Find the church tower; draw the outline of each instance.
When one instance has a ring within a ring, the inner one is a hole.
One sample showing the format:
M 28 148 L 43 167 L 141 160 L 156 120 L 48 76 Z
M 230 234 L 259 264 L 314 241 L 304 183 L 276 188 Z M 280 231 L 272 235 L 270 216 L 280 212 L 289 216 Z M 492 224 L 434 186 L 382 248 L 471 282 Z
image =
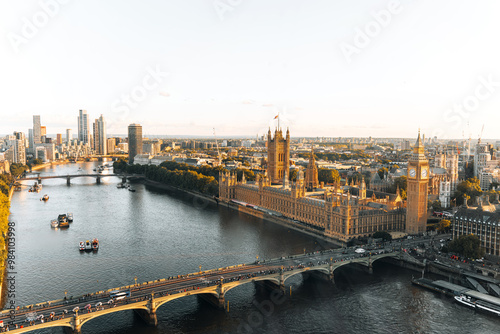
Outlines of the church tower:
M 272 184 L 281 184 L 285 173 L 289 175 L 289 167 L 290 145 L 290 136 L 289 131 L 287 128 L 286 138 L 283 137 L 281 128 L 276 128 L 274 135 L 274 138 L 271 138 L 271 130 L 269 129 L 268 133 L 267 150 L 268 148 L 267 169 L 267 173 L 270 180 Z
M 305 183 L 306 187 L 308 191 L 311 191 L 319 186 L 318 175 L 318 171 L 315 160 L 313 147 L 312 149 L 311 147 L 311 155 L 310 157 L 308 166 L 306 170 Z
M 407 191 L 407 204 L 406 227 L 406 233 L 411 234 L 417 234 L 426 232 L 427 216 L 427 202 L 428 194 L 429 172 L 429 164 L 424 152 L 424 147 L 420 138 L 420 130 L 411 156 L 408 162 Z

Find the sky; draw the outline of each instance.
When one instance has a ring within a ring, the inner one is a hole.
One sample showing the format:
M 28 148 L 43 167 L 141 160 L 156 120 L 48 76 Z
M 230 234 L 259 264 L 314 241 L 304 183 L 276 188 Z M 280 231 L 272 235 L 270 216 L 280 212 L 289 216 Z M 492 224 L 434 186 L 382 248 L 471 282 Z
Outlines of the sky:
M 102 114 L 106 120 L 108 134 L 126 134 L 128 123 L 140 123 L 145 135 L 181 135 L 214 136 L 244 136 L 255 137 L 276 126 L 275 116 L 279 113 L 281 126 L 290 128 L 292 137 L 416 137 L 419 128 L 427 137 L 450 138 L 500 138 L 497 129 L 500 122 L 500 45 L 498 41 L 500 4 L 498 0 L 470 1 L 448 0 L 439 1 L 347 0 L 142 0 L 38 0 L 0 0 L 0 135 L 22 130 L 27 133 L 32 124 L 32 115 L 39 115 L 49 134 L 62 133 L 70 127 L 76 135 L 78 110 L 85 109 L 93 121 Z

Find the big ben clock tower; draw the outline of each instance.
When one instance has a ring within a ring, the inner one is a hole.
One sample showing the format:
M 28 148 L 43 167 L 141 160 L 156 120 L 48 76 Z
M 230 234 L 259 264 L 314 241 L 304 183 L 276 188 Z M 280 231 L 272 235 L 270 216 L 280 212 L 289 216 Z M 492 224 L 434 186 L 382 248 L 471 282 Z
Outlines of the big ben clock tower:
M 426 231 L 427 215 L 427 200 L 429 176 L 429 164 L 424 152 L 424 147 L 420 138 L 420 130 L 411 156 L 408 162 L 407 187 L 407 203 L 406 226 L 406 233 L 412 235 L 422 233 Z

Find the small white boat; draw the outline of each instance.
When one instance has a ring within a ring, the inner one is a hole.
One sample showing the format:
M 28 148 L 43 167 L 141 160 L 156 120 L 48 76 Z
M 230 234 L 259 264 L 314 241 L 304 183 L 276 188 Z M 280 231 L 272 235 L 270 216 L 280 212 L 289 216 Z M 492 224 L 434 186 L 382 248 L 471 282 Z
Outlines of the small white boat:
M 44 201 L 48 201 L 49 199 L 49 198 L 48 194 L 46 194 L 39 200 Z
M 79 247 L 80 251 L 85 251 L 85 242 L 81 241 L 79 243 Z
M 92 245 L 90 241 L 88 239 L 85 243 L 85 250 L 92 250 Z
M 67 217 L 66 218 L 68 222 L 73 222 L 73 214 L 71 213 L 67 213 Z
M 57 228 L 59 225 L 58 221 L 56 220 L 51 220 L 51 227 L 53 228 Z

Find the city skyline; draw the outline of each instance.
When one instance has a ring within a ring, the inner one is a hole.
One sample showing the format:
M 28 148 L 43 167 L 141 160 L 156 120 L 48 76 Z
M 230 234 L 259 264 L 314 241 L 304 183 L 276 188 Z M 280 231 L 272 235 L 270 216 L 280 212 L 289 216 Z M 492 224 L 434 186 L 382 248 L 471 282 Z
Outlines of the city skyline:
M 275 126 L 274 116 L 280 112 L 282 127 L 291 127 L 292 137 L 379 137 L 414 138 L 419 127 L 427 137 L 477 140 L 480 132 L 485 139 L 497 139 L 493 124 L 500 122 L 500 75 L 497 64 L 500 54 L 500 46 L 492 42 L 500 25 L 494 17 L 500 5 L 494 2 L 473 3 L 466 1 L 441 3 L 398 1 L 361 2 L 356 4 L 321 2 L 305 5 L 300 1 L 254 2 L 197 1 L 189 3 L 153 1 L 147 8 L 131 1 L 101 3 L 93 2 L 63 4 L 53 0 L 58 5 L 47 8 L 34 1 L 1 5 L 2 31 L 6 37 L 0 47 L 7 58 L 0 67 L 3 74 L 0 85 L 6 96 L 0 103 L 3 118 L 0 133 L 7 134 L 17 131 L 28 133 L 34 115 L 40 115 L 48 134 L 63 133 L 69 128 L 77 133 L 76 115 L 80 109 L 87 111 L 92 120 L 102 114 L 106 120 L 108 134 L 126 134 L 128 124 L 141 123 L 144 135 L 213 137 L 213 127 L 219 137 L 262 135 Z M 33 21 L 45 14 L 48 22 Z M 30 22 L 35 28 L 29 35 Z M 93 16 L 92 22 L 82 19 Z

